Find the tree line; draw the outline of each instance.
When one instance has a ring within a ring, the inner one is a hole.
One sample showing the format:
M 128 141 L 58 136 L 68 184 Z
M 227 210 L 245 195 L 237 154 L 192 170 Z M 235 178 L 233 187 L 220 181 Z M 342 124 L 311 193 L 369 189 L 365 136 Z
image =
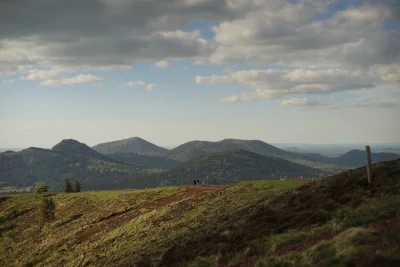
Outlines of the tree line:
M 75 184 L 73 188 L 72 185 L 68 178 L 67 180 L 66 178 L 64 186 L 64 191 L 65 193 L 80 192 L 81 190 L 81 186 L 78 180 L 75 180 Z M 35 189 L 35 193 L 38 194 L 49 192 L 49 186 L 46 184 L 40 184 L 42 185 L 38 185 Z

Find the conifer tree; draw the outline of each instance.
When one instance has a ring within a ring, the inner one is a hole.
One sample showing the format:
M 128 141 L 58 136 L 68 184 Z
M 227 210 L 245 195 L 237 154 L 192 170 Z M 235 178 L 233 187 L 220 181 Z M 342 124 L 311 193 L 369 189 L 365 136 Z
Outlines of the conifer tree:
M 66 179 L 64 189 L 65 193 L 68 193 L 73 192 L 72 186 L 69 180 L 70 179 Z
M 80 184 L 77 179 L 75 182 L 74 192 L 80 192 L 81 188 Z
M 51 221 L 55 219 L 55 204 L 52 198 L 50 197 L 43 197 L 41 201 L 41 218 L 43 223 Z

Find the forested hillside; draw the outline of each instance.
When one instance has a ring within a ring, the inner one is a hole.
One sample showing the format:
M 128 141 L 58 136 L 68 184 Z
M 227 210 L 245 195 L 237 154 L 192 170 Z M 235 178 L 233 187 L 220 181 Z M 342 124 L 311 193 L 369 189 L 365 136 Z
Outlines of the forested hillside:
M 171 169 L 179 166 L 183 163 L 179 161 L 178 161 L 168 158 L 160 156 L 152 156 L 136 154 L 131 152 L 126 152 L 122 153 L 116 153 L 108 155 L 110 157 L 109 158 L 122 162 L 124 162 L 145 167 L 151 169 Z
M 158 173 L 153 175 L 160 183 L 172 184 L 170 185 L 192 183 L 193 178 L 199 179 L 206 184 L 224 184 L 235 183 L 243 181 L 267 179 L 278 179 L 282 176 L 297 177 L 303 176 L 306 177 L 322 177 L 328 175 L 323 171 L 306 166 L 298 164 L 276 157 L 267 157 L 245 150 L 235 150 L 206 154 L 197 158 L 184 163 L 183 165 L 167 172 Z
M 31 148 L 26 149 L 19 152 L 10 152 L 0 153 L 0 182 L 2 187 L 10 186 L 18 188 L 31 187 L 39 183 L 45 183 L 49 184 L 52 190 L 61 190 L 65 179 L 79 179 L 84 190 L 107 189 L 139 186 L 143 184 L 139 179 L 139 174 L 144 173 L 146 168 L 136 165 L 116 161 L 101 154 L 93 150 L 87 146 L 74 140 L 64 140 L 51 149 Z
M 96 145 L 91 148 L 103 154 L 109 154 L 118 153 L 131 152 L 136 154 L 147 155 L 161 155 L 167 152 L 168 150 L 153 144 L 141 138 L 137 137 L 127 139 L 109 142 Z
M 295 153 L 283 150 L 259 140 L 249 140 L 225 139 L 217 142 L 201 141 L 192 141 L 181 145 L 173 149 L 166 153 L 167 157 L 184 162 L 185 161 L 196 158 L 204 154 L 239 149 L 245 150 L 266 156 L 273 156 L 289 160 L 290 161 L 308 166 L 320 169 L 333 173 L 354 167 L 359 167 L 365 165 L 365 152 L 357 150 L 354 150 L 337 157 L 327 157 L 314 153 Z M 372 153 L 371 158 L 373 163 L 392 160 L 400 158 L 400 155 L 392 153 Z

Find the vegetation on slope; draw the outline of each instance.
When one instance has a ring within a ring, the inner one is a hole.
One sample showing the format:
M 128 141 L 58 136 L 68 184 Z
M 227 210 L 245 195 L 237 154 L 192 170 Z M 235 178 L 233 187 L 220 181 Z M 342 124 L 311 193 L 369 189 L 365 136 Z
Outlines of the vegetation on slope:
M 191 183 L 192 179 L 199 179 L 206 184 L 229 184 L 252 180 L 278 179 L 283 176 L 294 177 L 318 177 L 326 175 L 324 172 L 313 168 L 298 164 L 276 157 L 267 157 L 244 150 L 235 150 L 222 152 L 206 154 L 197 158 L 184 163 L 183 165 L 170 171 L 154 174 L 153 177 L 161 183 L 167 184 L 180 185 Z
M 342 155 L 332 159 L 332 162 L 336 164 L 342 165 L 353 166 L 361 166 L 365 165 L 365 152 L 360 150 L 352 150 Z M 380 152 L 378 153 L 371 153 L 371 159 L 372 163 L 376 163 L 385 161 L 389 161 L 394 160 L 400 158 L 400 155 L 393 153 Z
M 345 166 L 337 166 L 330 163 L 323 163 L 313 158 L 304 155 L 286 151 L 258 140 L 247 140 L 225 139 L 219 142 L 199 141 L 194 141 L 188 142 L 173 149 L 166 153 L 167 157 L 180 161 L 187 161 L 199 157 L 208 153 L 212 153 L 235 150 L 245 150 L 265 156 L 270 156 L 282 158 L 297 163 L 327 171 L 332 172 L 345 169 Z
M 127 188 L 137 186 L 144 186 L 144 184 L 139 178 L 138 174 L 145 172 L 146 168 L 136 165 L 119 162 L 109 158 L 74 140 L 64 140 L 52 149 L 29 148 L 20 152 L 6 153 L 0 153 L 0 186 L 5 187 L 10 186 L 19 188 L 32 187 L 36 184 L 44 182 L 48 184 L 52 190 L 61 190 L 64 179 L 78 179 L 82 181 L 82 187 L 87 190 L 100 189 Z
M 201 254 L 202 258 L 193 261 L 197 264 L 207 262 L 211 265 L 216 262 L 238 266 L 294 266 L 367 266 L 369 265 L 356 265 L 364 258 L 370 259 L 373 264 L 369 266 L 393 266 L 400 263 L 400 227 L 398 215 L 400 214 L 400 160 L 375 165 L 373 169 L 374 183 L 371 198 L 367 182 L 365 168 L 349 171 L 325 179 L 322 185 L 318 183 L 310 183 L 262 202 L 250 213 L 245 222 L 237 225 L 232 230 L 228 240 L 239 240 L 222 249 L 212 249 L 227 240 L 219 235 L 205 236 L 207 247 L 199 240 L 180 245 L 191 249 L 184 249 L 187 254 L 204 249 Z M 174 257 L 174 251 L 180 251 L 179 245 L 164 258 Z M 173 262 L 179 259 L 173 258 Z
M 179 161 L 185 161 L 193 159 L 205 154 L 210 153 L 242 149 L 266 156 L 272 156 L 286 159 L 293 162 L 330 172 L 335 173 L 339 171 L 348 169 L 352 167 L 359 167 L 365 165 L 365 153 L 356 149 L 338 157 L 326 157 L 319 154 L 307 154 L 295 153 L 283 150 L 259 140 L 249 140 L 225 139 L 217 142 L 199 141 L 192 141 L 179 146 L 169 151 L 166 156 Z M 372 153 L 372 163 L 376 163 L 400 158 L 400 155 L 392 153 Z
M 91 148 L 103 154 L 111 154 L 118 153 L 131 152 L 136 154 L 147 155 L 160 155 L 165 154 L 168 150 L 153 144 L 145 140 L 138 137 L 134 137 L 132 138 L 109 142 L 96 145 Z
M 373 197 L 370 197 L 364 169 L 353 170 L 325 179 L 322 188 L 320 183 L 306 183 L 298 181 L 263 181 L 249 182 L 192 195 L 177 188 L 158 189 L 145 191 L 125 191 L 60 194 L 54 195 L 56 221 L 45 226 L 42 232 L 38 232 L 37 220 L 40 214 L 37 208 L 39 201 L 32 196 L 17 196 L 3 197 L 0 202 L 0 253 L 2 266 L 24 265 L 69 266 L 89 265 L 95 266 L 290 266 L 359 266 L 365 258 L 376 266 L 397 266 L 400 259 L 399 235 L 400 191 L 400 160 L 375 165 L 373 170 L 374 180 Z
M 85 145 L 74 140 L 64 140 L 51 149 L 30 148 L 20 152 L 8 153 L 0 153 L 0 188 L 20 188 L 33 190 L 34 186 L 40 183 L 47 183 L 50 187 L 50 191 L 62 191 L 63 183 L 66 179 L 81 181 L 83 190 L 92 190 L 153 187 L 169 185 L 185 185 L 190 183 L 193 178 L 199 179 L 208 184 L 224 184 L 256 179 L 277 179 L 282 175 L 295 176 L 318 176 L 324 172 L 296 164 L 277 158 L 268 158 L 248 151 L 224 152 L 217 154 L 209 154 L 188 162 L 183 167 L 181 162 L 166 158 L 155 156 L 138 155 L 130 153 L 121 153 L 104 156 Z M 167 172 L 159 172 L 170 168 L 174 168 Z
M 178 161 L 168 158 L 160 156 L 152 156 L 136 154 L 131 152 L 126 152 L 122 153 L 116 153 L 108 155 L 110 158 L 123 162 L 145 167 L 151 169 L 171 169 L 179 166 L 183 163 L 179 161 Z

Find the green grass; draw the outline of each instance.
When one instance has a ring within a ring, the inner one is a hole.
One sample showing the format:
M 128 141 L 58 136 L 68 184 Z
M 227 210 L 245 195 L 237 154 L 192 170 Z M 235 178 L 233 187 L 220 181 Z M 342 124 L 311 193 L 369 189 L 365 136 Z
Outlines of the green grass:
M 369 253 L 370 246 L 378 244 L 381 248 L 381 254 L 388 259 L 397 260 L 400 256 L 399 239 L 390 232 L 380 233 L 369 227 L 369 223 L 384 219 L 391 219 L 400 214 L 400 204 L 396 184 L 385 183 L 372 199 L 360 181 L 346 178 L 337 183 L 328 179 L 322 188 L 319 183 L 309 183 L 293 180 L 277 180 L 245 182 L 216 191 L 181 198 L 182 188 L 170 187 L 139 190 L 100 191 L 52 195 L 56 205 L 56 220 L 45 225 L 40 232 L 39 204 L 44 195 L 12 195 L 0 199 L 0 266 L 25 266 L 30 264 L 40 266 L 128 266 L 146 264 L 150 266 L 215 266 L 243 261 L 259 266 L 339 266 L 344 263 L 354 263 Z M 281 249 L 306 243 L 305 249 L 294 249 L 279 255 Z M 171 201 L 158 206 L 159 200 L 169 196 Z M 308 241 L 324 235 L 330 237 L 318 239 L 313 243 Z
M 253 183 L 245 183 L 227 188 L 221 191 L 208 193 L 194 198 L 190 197 L 153 210 L 143 209 L 146 204 L 167 196 L 179 193 L 181 189 L 177 187 L 158 188 L 142 190 L 101 191 L 52 195 L 56 205 L 56 220 L 44 227 L 42 232 L 39 232 L 39 203 L 43 195 L 15 195 L 0 204 L 1 208 L 0 216 L 7 216 L 13 210 L 31 209 L 31 211 L 5 223 L 4 226 L 15 224 L 16 228 L 2 232 L 0 255 L 8 255 L 0 258 L 0 265 L 5 266 L 16 264 L 39 263 L 49 266 L 56 266 L 68 262 L 67 266 L 75 266 L 84 263 L 119 265 L 146 259 L 155 263 L 160 262 L 165 251 L 176 243 L 199 238 L 209 231 L 226 231 L 233 219 L 239 222 L 244 218 L 238 212 L 247 209 L 270 194 L 296 187 L 303 183 L 292 181 L 258 181 Z M 115 214 L 119 217 L 124 211 L 139 212 L 139 216 L 120 225 L 110 226 L 100 219 Z M 64 252 L 68 245 L 68 253 Z M 82 251 L 86 252 L 84 258 Z

